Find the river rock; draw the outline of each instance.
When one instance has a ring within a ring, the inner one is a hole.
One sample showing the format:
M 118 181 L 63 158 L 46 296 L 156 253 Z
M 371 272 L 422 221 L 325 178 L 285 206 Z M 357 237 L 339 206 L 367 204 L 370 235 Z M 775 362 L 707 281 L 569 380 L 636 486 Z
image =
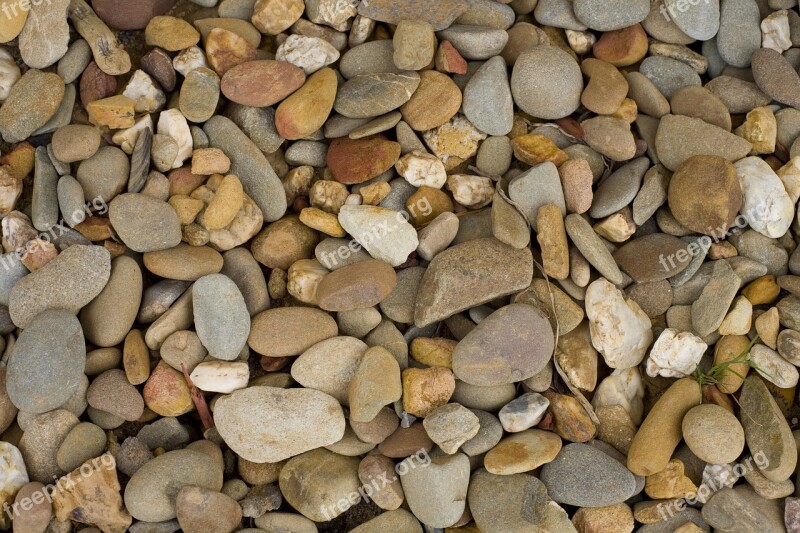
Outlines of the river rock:
M 281 389 L 270 387 L 253 387 L 239 390 L 218 400 L 214 412 L 215 424 L 222 438 L 239 455 L 253 462 L 278 462 L 315 448 L 332 444 L 340 440 L 344 434 L 345 420 L 341 408 L 336 400 L 327 394 L 309 389 Z M 264 447 L 263 442 L 271 442 L 270 447 Z M 308 427 L 315 427 L 315 432 L 309 432 Z
M 243 297 L 235 283 L 224 274 L 212 274 L 198 279 L 192 287 L 192 296 L 194 321 L 198 336 L 211 357 L 227 361 L 231 361 L 238 358 L 243 348 L 245 348 L 250 330 L 250 317 Z
M 514 64 L 510 84 L 515 103 L 525 112 L 543 119 L 555 119 L 562 118 L 574 112 L 580 104 L 580 98 L 583 87 L 583 78 L 579 66 L 569 54 L 557 47 L 545 46 L 537 46 L 521 54 Z

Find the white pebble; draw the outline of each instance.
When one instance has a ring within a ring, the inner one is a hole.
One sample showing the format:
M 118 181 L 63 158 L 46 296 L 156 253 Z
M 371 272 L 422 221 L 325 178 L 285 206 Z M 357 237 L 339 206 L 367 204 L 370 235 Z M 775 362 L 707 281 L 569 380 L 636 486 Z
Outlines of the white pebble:
M 195 367 L 190 376 L 193 384 L 201 390 L 208 392 L 217 392 L 227 394 L 239 389 L 245 388 L 249 380 L 249 368 L 247 362 L 237 361 L 207 361 L 199 364 Z
M 663 377 L 674 377 L 679 378 L 689 376 L 694 372 L 708 345 L 695 335 L 689 332 L 680 332 L 672 328 L 667 328 L 661 334 L 653 346 L 646 367 L 647 374 L 652 377 L 659 375 Z

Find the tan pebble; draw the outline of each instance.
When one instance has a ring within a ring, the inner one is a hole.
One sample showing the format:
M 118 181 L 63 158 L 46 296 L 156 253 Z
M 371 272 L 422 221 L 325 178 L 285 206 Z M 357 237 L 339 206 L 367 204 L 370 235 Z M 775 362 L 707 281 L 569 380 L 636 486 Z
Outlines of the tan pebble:
M 635 101 L 629 98 L 625 98 L 620 105 L 620 106 L 611 116 L 615 118 L 619 118 L 631 124 L 635 121 L 638 115 L 638 107 Z
M 256 28 L 261 32 L 267 35 L 277 35 L 287 29 L 299 19 L 303 13 L 305 6 L 303 0 L 258 0 L 255 4 L 252 12 L 251 21 Z
M 144 383 L 148 378 L 150 374 L 150 370 L 149 349 L 145 343 L 143 334 L 140 330 L 134 329 L 129 332 L 125 338 L 123 352 L 123 363 L 127 379 L 133 385 L 138 385 Z
M 256 59 L 257 55 L 256 48 L 248 41 L 234 32 L 221 28 L 214 28 L 209 33 L 206 39 L 205 46 L 205 51 L 208 62 L 211 67 L 219 76 L 223 76 L 227 71 L 236 66 Z
M 447 404 L 455 389 L 455 378 L 449 369 L 441 367 L 432 367 L 424 369 L 411 368 L 404 370 L 402 374 L 403 390 L 403 406 L 405 411 L 415 416 L 425 417 L 437 407 Z
M 194 150 L 192 156 L 191 173 L 197 175 L 225 174 L 229 171 L 231 162 L 229 158 L 220 150 L 216 148 L 200 148 Z
M 363 205 L 379 205 L 382 200 L 388 195 L 391 190 L 391 186 L 385 182 L 376 182 L 359 189 L 359 193 L 361 196 Z
M 200 33 L 190 24 L 186 21 L 179 18 L 168 16 L 156 16 L 149 21 L 145 29 L 145 40 L 147 45 L 161 48 L 170 52 L 176 52 L 190 47 L 198 43 L 200 39 Z
M 779 329 L 779 313 L 777 307 L 772 307 L 757 317 L 755 321 L 755 328 L 761 342 L 773 349 L 776 349 Z
M 182 225 L 191 224 L 199 213 L 205 206 L 204 202 L 198 199 L 192 198 L 188 196 L 180 194 L 176 194 L 169 198 L 169 203 L 177 213 L 180 222 Z
M 452 356 L 458 341 L 450 339 L 440 338 L 417 337 L 411 342 L 410 349 L 410 354 L 412 358 L 421 363 L 428 366 L 436 366 L 448 368 L 452 368 Z
M 433 28 L 429 23 L 423 20 L 401 20 L 397 25 L 393 38 L 393 47 L 394 51 L 393 58 L 394 63 L 400 70 L 421 70 L 432 63 L 436 46 L 436 39 Z
M 678 459 L 672 459 L 668 464 L 666 468 L 660 472 L 647 476 L 645 482 L 645 491 L 647 495 L 654 499 L 684 498 L 696 493 L 697 489 L 696 485 L 684 474 L 684 465 L 682 461 Z
M 314 229 L 331 236 L 340 238 L 345 236 L 346 232 L 341 226 L 336 215 L 326 212 L 314 207 L 309 207 L 302 210 L 299 216 L 300 221 L 307 226 Z
M 142 394 L 147 407 L 161 416 L 176 417 L 187 413 L 193 409 L 193 404 L 189 388 L 182 374 L 171 367 L 162 360 L 153 370 L 144 386 Z
M 448 122 L 461 109 L 462 95 L 458 87 L 449 76 L 440 72 L 429 70 L 420 72 L 420 83 L 411 98 L 404 104 L 400 108 L 404 121 L 414 130 L 423 131 L 438 127 Z
M 221 180 L 212 200 L 201 216 L 200 224 L 208 230 L 213 230 L 225 228 L 232 222 L 243 205 L 244 199 L 244 194 L 243 187 L 237 176 L 231 174 L 226 176 Z
M 543 135 L 535 134 L 528 134 L 515 137 L 512 141 L 512 147 L 515 157 L 525 163 L 531 165 L 537 165 L 546 161 L 552 161 L 557 167 L 564 163 L 568 158 L 567 154 L 557 147 L 553 141 Z
M 741 357 L 749 344 L 749 338 L 743 335 L 733 335 L 731 336 L 723 336 L 717 343 L 715 347 L 713 364 L 716 366 L 724 364 Z M 735 393 L 741 386 L 743 382 L 743 378 L 748 375 L 750 367 L 745 362 L 729 364 L 720 370 L 720 375 L 717 379 L 717 386 L 721 392 L 729 394 Z
M 269 268 L 280 268 L 286 271 L 295 261 L 313 257 L 314 249 L 319 241 L 318 233 L 302 223 L 297 215 L 290 215 L 270 224 L 258 234 L 251 244 L 251 250 L 255 259 Z
M 581 64 L 582 73 L 590 79 L 581 96 L 581 102 L 586 108 L 595 113 L 609 115 L 615 113 L 622 104 L 628 92 L 628 84 L 626 80 L 616 67 L 611 64 L 596 58 L 586 58 Z
M 634 516 L 630 508 L 624 503 L 615 504 L 615 505 L 593 508 L 581 508 L 573 515 L 572 522 L 576 529 L 580 533 L 597 533 L 609 531 L 613 531 L 619 533 L 629 533 L 633 531 L 635 526 L 634 521 Z
M 724 259 L 737 256 L 739 251 L 728 241 L 722 241 L 717 243 L 714 243 L 710 246 L 708 254 L 709 259 L 713 260 Z
M 281 102 L 275 113 L 275 126 L 282 137 L 288 140 L 294 140 L 301 139 L 310 135 L 322 127 L 332 110 L 337 90 L 337 79 L 335 71 L 329 68 L 322 68 L 307 78 L 303 86 Z
M 541 248 L 543 269 L 545 274 L 559 280 L 565 280 L 569 275 L 569 255 L 568 242 L 562 214 L 560 208 L 554 204 L 546 204 L 540 208 L 537 214 L 537 241 Z
M 595 436 L 597 430 L 592 420 L 586 411 L 574 397 L 563 394 L 559 394 L 552 391 L 547 391 L 542 394 L 550 401 L 549 411 L 553 417 L 554 432 L 562 438 L 570 442 L 587 442 Z
M 780 288 L 776 282 L 775 276 L 771 275 L 767 275 L 758 278 L 750 283 L 742 290 L 742 294 L 754 305 L 769 304 L 774 303 L 777 299 L 780 293 Z
M 593 196 L 592 188 L 593 176 L 589 163 L 584 159 L 576 159 L 567 161 L 559 167 L 559 173 L 563 187 L 567 211 L 573 213 L 581 214 L 587 211 L 591 207 Z
M 131 99 L 123 95 L 118 95 L 89 102 L 86 107 L 89 121 L 98 126 L 106 126 L 112 129 L 128 128 L 133 127 L 135 123 L 134 113 L 134 106 L 135 102 Z
M 309 193 L 309 198 L 311 206 L 319 208 L 329 213 L 338 214 L 340 208 L 344 205 L 349 193 L 346 185 L 337 181 L 329 180 L 323 180 L 312 183 Z

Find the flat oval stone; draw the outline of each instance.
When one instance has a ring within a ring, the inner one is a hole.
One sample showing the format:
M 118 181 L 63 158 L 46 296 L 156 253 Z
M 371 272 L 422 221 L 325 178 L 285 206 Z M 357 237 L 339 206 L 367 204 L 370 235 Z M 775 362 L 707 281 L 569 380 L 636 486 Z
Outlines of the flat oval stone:
M 469 509 L 481 531 L 523 531 L 540 529 L 544 531 L 572 531 L 568 525 L 552 525 L 547 517 L 548 509 L 561 509 L 557 505 L 550 503 L 545 485 L 535 476 L 525 473 L 498 475 L 479 468 L 471 477 L 468 495 Z M 567 514 L 562 511 L 564 517 L 569 524 Z
M 575 0 L 573 7 L 576 18 L 593 30 L 602 31 L 610 31 L 624 28 L 643 21 L 650 12 L 650 6 L 648 0 Z
M 192 299 L 194 321 L 198 337 L 212 358 L 230 361 L 237 359 L 246 345 L 250 327 L 250 317 L 243 297 L 235 283 L 224 274 L 210 274 L 199 279 L 192 285 Z
M 594 194 L 589 214 L 592 218 L 599 219 L 613 214 L 632 202 L 640 189 L 642 179 L 650 164 L 649 158 L 643 157 L 634 160 L 618 169 L 599 184 Z
M 400 69 L 393 62 L 393 43 L 391 39 L 371 41 L 352 47 L 343 54 L 339 63 L 339 71 L 346 80 L 358 75 L 388 73 L 399 73 Z
M 415 323 L 417 327 L 424 327 L 460 312 L 512 293 L 522 290 L 528 286 L 533 274 L 532 256 L 529 248 L 518 250 L 491 237 L 471 240 L 449 248 L 436 255 L 429 265 L 420 283 L 415 306 Z
M 123 341 L 135 322 L 141 300 L 143 282 L 141 269 L 138 262 L 132 258 L 124 255 L 116 258 L 112 261 L 110 278 L 98 296 L 82 309 L 80 317 L 84 332 L 88 341 L 99 347 L 108 347 L 115 346 Z
M 758 450 L 765 456 L 768 463 L 758 471 L 771 481 L 780 482 L 790 478 L 797 463 L 797 449 L 794 443 L 791 430 L 777 403 L 767 388 L 763 380 L 756 376 L 749 376 L 745 380 L 741 390 L 740 399 L 742 411 L 740 418 L 748 448 Z
M 404 474 L 400 476 L 401 481 L 409 507 L 415 515 L 426 524 L 433 527 L 448 527 L 456 523 L 464 512 L 470 472 L 468 457 L 462 453 L 433 458 L 428 466 L 421 468 L 414 463 L 415 457 L 413 456 L 405 460 Z
M 223 76 L 221 82 L 221 90 L 225 97 L 236 103 L 248 106 L 259 107 L 266 107 L 271 106 L 281 101 L 303 85 L 306 78 L 304 70 L 286 61 L 264 60 L 257 60 L 240 64 L 228 70 Z
M 654 233 L 633 240 L 627 243 L 615 252 L 613 256 L 619 267 L 627 273 L 638 283 L 642 283 L 663 280 L 678 274 L 688 267 L 692 256 L 686 251 L 687 244 L 679 238 L 663 233 Z M 686 258 L 678 252 L 685 252 Z
M 470 384 L 482 386 L 494 386 L 521 381 L 535 375 L 544 368 L 552 356 L 554 344 L 554 333 L 549 321 L 545 315 L 535 307 L 524 304 L 512 304 L 499 309 L 484 319 L 458 343 L 453 353 L 453 370 L 457 378 Z
M 747 140 L 697 118 L 668 114 L 661 117 L 655 139 L 655 149 L 662 164 L 670 170 L 675 171 L 685 161 L 695 155 L 705 155 L 722 157 L 730 161 L 737 161 L 748 155 L 753 146 Z
M 100 456 L 106 448 L 106 436 L 104 431 L 99 427 L 94 424 L 87 422 L 82 422 L 73 428 L 59 447 L 56 457 L 56 461 L 62 470 L 69 472 L 81 466 L 85 461 Z
M 659 90 L 666 98 L 671 98 L 674 93 L 681 88 L 690 85 L 701 85 L 701 81 L 699 75 L 688 65 L 680 61 L 664 56 L 650 56 L 641 63 L 639 72 L 648 78 Z
M 73 314 L 65 310 L 51 309 L 41 313 L 30 322 L 19 337 L 14 345 L 7 368 L 6 381 L 7 394 L 14 405 L 21 410 L 32 413 L 44 413 L 60 407 L 75 393 L 82 381 L 86 357 L 86 352 L 83 335 L 79 321 Z
M 543 467 L 540 478 L 547 487 L 548 496 L 558 503 L 583 507 L 600 507 L 620 503 L 626 500 L 636 492 L 636 480 L 633 474 L 618 461 L 596 448 L 583 443 L 573 443 L 565 446 L 554 460 Z
M 34 69 L 30 69 L 12 86 L 11 90 L 0 111 L 0 134 L 7 143 L 15 143 L 24 140 L 44 125 L 57 111 L 65 92 L 65 83 L 56 73 L 47 73 Z
M 732 130 L 730 113 L 724 102 L 708 88 L 694 85 L 689 85 L 677 90 L 670 99 L 670 104 L 673 114 L 689 116 L 700 118 L 709 123 L 720 127 L 728 131 Z
M 145 267 L 151 272 L 161 277 L 178 280 L 194 281 L 205 275 L 219 272 L 222 268 L 223 262 L 221 254 L 212 248 L 205 246 L 190 246 L 184 242 L 172 248 L 145 253 L 143 259 Z
M 223 474 L 221 465 L 209 454 L 189 449 L 182 449 L 167 452 L 147 462 L 132 476 L 125 489 L 124 496 L 125 507 L 135 519 L 147 522 L 162 522 L 176 518 L 175 497 L 183 486 L 196 486 L 219 491 L 223 483 Z
M 220 78 L 214 71 L 205 67 L 199 67 L 187 73 L 182 84 L 179 96 L 179 109 L 188 121 L 199 123 L 204 122 L 213 116 L 216 110 L 220 92 Z
M 495 29 L 482 26 L 478 26 L 454 24 L 448 28 L 439 32 L 440 39 L 449 41 L 464 58 L 470 60 L 485 60 L 497 55 L 502 51 L 508 41 L 508 33 L 501 29 Z
M 720 27 L 720 4 L 719 0 L 712 0 L 700 2 L 696 4 L 692 4 L 690 9 L 682 8 L 683 6 L 676 0 L 667 0 L 664 5 L 670 18 L 685 34 L 694 39 L 701 41 L 706 41 L 713 38 L 718 32 Z
M 761 48 L 761 33 L 760 28 L 761 18 L 759 6 L 754 0 L 726 0 L 721 4 L 719 30 L 716 36 L 716 47 L 721 58 L 728 64 L 734 67 L 744 68 L 750 66 L 752 54 Z
M 315 344 L 303 352 L 293 363 L 291 369 L 291 376 L 304 387 L 321 391 L 332 396 L 344 405 L 348 405 L 348 387 L 368 347 L 363 341 L 350 336 L 340 336 L 327 339 Z
M 800 105 L 800 77 L 787 59 L 781 54 L 774 50 L 766 48 L 762 48 L 755 51 L 752 56 L 752 70 L 754 79 L 759 88 L 766 94 L 777 101 L 795 107 Z
M 72 245 L 43 267 L 19 280 L 12 289 L 9 301 L 9 312 L 12 320 L 18 327 L 27 328 L 36 315 L 47 309 L 65 309 L 75 314 L 99 294 L 110 277 L 111 266 L 110 253 L 101 246 Z
M 368 260 L 349 265 L 336 270 L 324 276 L 317 287 L 316 295 L 317 303 L 321 309 L 328 311 L 351 311 L 375 306 L 386 298 L 394 289 L 397 283 L 397 277 L 393 267 L 384 261 L 374 260 Z
M 127 193 L 114 197 L 109 206 L 109 218 L 116 233 L 126 246 L 137 252 L 150 252 L 172 248 L 181 243 L 181 226 L 176 212 L 168 203 L 148 195 L 136 193 Z
M 736 417 L 730 411 L 718 405 L 710 404 L 704 404 L 692 408 L 684 417 L 682 424 L 682 432 L 687 445 L 695 455 L 702 460 L 714 464 L 721 464 L 735 461 L 743 451 L 745 440 L 743 428 Z
M 267 462 L 276 463 L 310 450 L 335 443 L 343 437 L 345 428 L 345 418 L 339 403 L 330 395 L 311 389 L 281 389 L 273 387 L 252 387 L 239 390 L 218 399 L 214 411 L 214 422 L 223 440 L 238 455 L 250 461 L 261 463 Z
M 275 113 L 275 124 L 278 131 L 283 138 L 290 140 L 295 140 L 305 138 L 321 128 L 327 119 L 333 107 L 337 91 L 337 80 L 335 72 L 329 68 L 323 68 L 310 76 L 303 85 L 290 96 L 281 102 Z
M 375 117 L 393 111 L 408 101 L 416 90 L 420 83 L 420 77 L 418 73 L 411 71 L 406 71 L 398 74 L 390 73 L 367 74 L 355 76 L 346 81 L 338 90 L 334 104 L 334 109 L 343 116 L 350 118 L 366 118 Z
M 354 184 L 361 183 L 379 175 L 393 167 L 401 155 L 400 144 L 381 135 L 377 135 L 358 139 L 352 139 L 345 137 L 335 139 L 329 144 L 326 160 L 332 174 L 337 181 L 347 184 Z
M 571 114 L 579 107 L 581 94 L 583 90 L 583 77 L 577 62 L 566 52 L 554 46 L 537 46 L 521 54 L 514 65 L 510 84 L 515 103 L 525 112 L 542 119 L 559 119 Z
M 266 310 L 253 317 L 248 343 L 251 348 L 260 354 L 270 357 L 286 357 L 300 354 L 315 344 L 338 334 L 338 327 L 335 321 L 329 314 L 317 309 L 304 307 L 285 307 Z

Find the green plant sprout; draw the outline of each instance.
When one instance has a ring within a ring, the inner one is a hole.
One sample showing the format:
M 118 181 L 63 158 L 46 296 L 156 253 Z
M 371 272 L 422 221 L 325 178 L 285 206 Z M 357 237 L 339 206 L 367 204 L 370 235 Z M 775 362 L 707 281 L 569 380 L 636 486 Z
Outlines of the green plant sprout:
M 770 377 L 769 373 L 760 368 L 750 357 L 750 350 L 760 338 L 757 334 L 742 352 L 733 359 L 714 365 L 706 372 L 702 371 L 698 365 L 692 376 L 698 383 L 701 388 L 701 393 L 703 385 L 717 385 L 727 372 L 736 376 L 743 380 L 746 377 L 729 367 L 735 364 L 743 364 L 755 370 L 766 377 Z

